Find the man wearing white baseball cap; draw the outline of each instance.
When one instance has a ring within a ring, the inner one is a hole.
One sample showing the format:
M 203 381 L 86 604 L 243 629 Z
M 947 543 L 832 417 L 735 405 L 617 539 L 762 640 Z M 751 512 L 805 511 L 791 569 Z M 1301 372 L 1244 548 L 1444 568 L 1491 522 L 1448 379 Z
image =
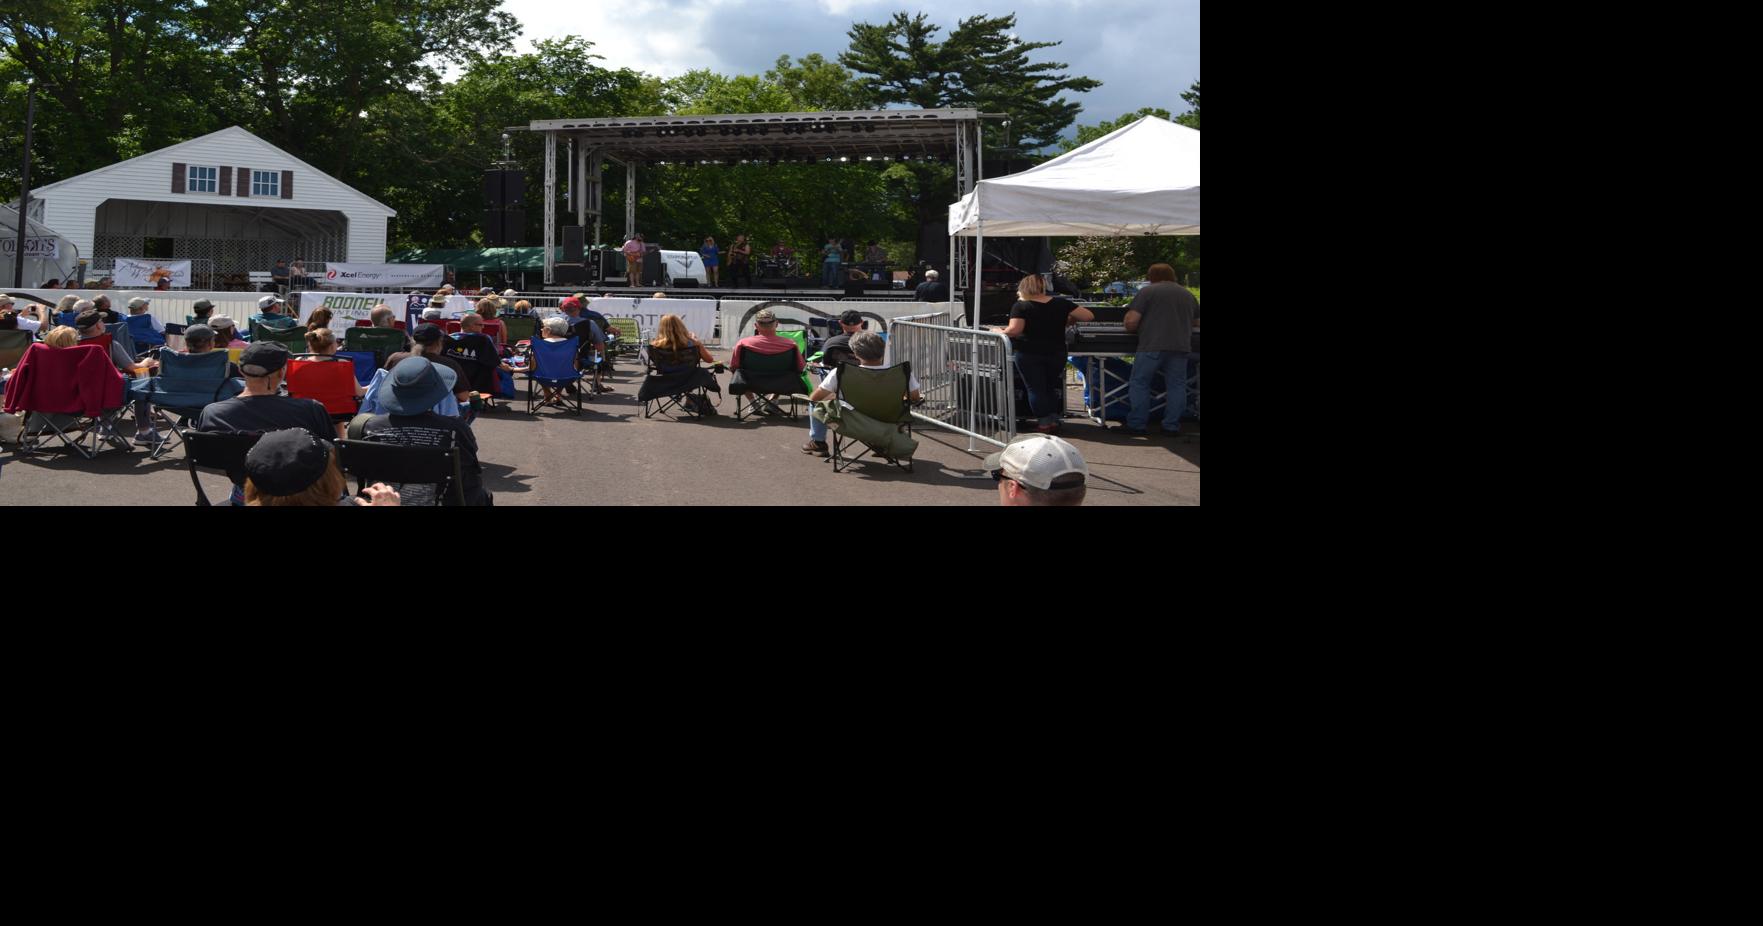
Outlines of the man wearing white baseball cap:
M 1001 506 L 1080 506 L 1085 498 L 1088 469 L 1079 451 L 1067 441 L 1051 435 L 1036 435 L 1017 440 L 1000 452 L 987 457 L 983 464 L 999 484 L 999 502 Z

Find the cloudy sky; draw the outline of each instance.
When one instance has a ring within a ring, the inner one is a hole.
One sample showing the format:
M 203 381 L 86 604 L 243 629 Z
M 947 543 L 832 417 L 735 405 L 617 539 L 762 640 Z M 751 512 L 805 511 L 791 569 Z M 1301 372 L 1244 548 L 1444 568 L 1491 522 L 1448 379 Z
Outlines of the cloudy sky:
M 1186 108 L 1179 95 L 1200 77 L 1200 0 L 975 0 L 950 6 L 889 0 L 504 0 L 504 6 L 524 27 L 523 52 L 536 40 L 577 34 L 593 42 L 607 67 L 626 67 L 670 78 L 699 67 L 730 75 L 763 73 L 782 53 L 797 58 L 816 52 L 832 59 L 848 47 L 847 32 L 853 22 L 885 23 L 896 12 L 925 13 L 947 33 L 962 17 L 1018 13 L 1018 34 L 1026 41 L 1062 41 L 1062 46 L 1037 51 L 1032 60 L 1065 62 L 1071 74 L 1098 78 L 1104 86 L 1087 93 L 1069 94 L 1084 106 L 1077 122 L 1091 124 L 1148 106 L 1160 106 L 1176 114 Z

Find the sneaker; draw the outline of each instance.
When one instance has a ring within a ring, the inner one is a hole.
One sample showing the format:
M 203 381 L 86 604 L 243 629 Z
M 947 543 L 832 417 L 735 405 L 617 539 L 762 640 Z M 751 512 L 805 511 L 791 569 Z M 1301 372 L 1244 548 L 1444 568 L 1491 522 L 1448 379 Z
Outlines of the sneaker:
M 779 406 L 772 400 L 766 398 L 763 409 L 765 414 L 777 417 L 785 417 L 785 414 Z
M 109 444 L 112 448 L 127 452 L 133 449 L 129 441 L 121 435 L 111 432 L 102 436 L 103 441 Z
M 156 429 L 146 431 L 137 433 L 133 440 L 135 444 L 148 447 L 155 447 L 164 441 L 164 437 L 158 433 Z
M 823 456 L 829 455 L 829 448 L 826 442 L 809 441 L 802 446 L 802 453 Z

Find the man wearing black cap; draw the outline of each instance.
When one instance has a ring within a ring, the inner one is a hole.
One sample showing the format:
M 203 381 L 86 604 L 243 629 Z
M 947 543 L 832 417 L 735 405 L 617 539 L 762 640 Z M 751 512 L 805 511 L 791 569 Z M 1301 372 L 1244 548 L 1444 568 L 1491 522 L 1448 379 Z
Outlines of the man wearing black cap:
M 489 506 L 493 504 L 492 494 L 483 487 L 475 437 L 461 419 L 436 414 L 431 409 L 462 383 L 452 368 L 433 363 L 427 356 L 413 356 L 400 362 L 379 389 L 378 401 L 389 413 L 369 418 L 365 424 L 366 439 L 402 445 L 459 449 L 463 488 L 467 506 Z M 406 506 L 432 506 L 436 504 L 436 486 L 406 484 L 397 487 Z
M 242 351 L 238 364 L 245 379 L 245 389 L 237 397 L 208 405 L 201 416 L 197 429 L 207 431 L 244 432 L 266 432 L 290 428 L 304 428 L 320 439 L 334 438 L 335 429 L 323 405 L 316 401 L 281 396 L 276 393 L 285 378 L 285 367 L 290 355 L 286 347 L 274 342 L 252 343 Z
M 94 309 L 88 309 L 77 316 L 75 323 L 79 341 L 86 341 L 102 337 L 108 333 L 104 323 L 102 314 Z M 126 376 L 132 375 L 135 366 L 132 358 L 113 336 L 110 342 L 110 353 L 111 359 L 116 368 Z
M 392 370 L 406 359 L 420 357 L 451 370 L 455 376 L 448 381 L 454 386 L 455 398 L 464 406 L 469 406 L 471 387 L 470 381 L 463 368 L 454 360 L 442 355 L 444 335 L 440 326 L 432 324 L 421 324 L 412 331 L 410 337 L 415 343 L 416 350 L 412 352 L 397 352 L 387 358 L 386 370 Z
M 849 344 L 851 337 L 864 329 L 865 323 L 861 314 L 855 310 L 847 310 L 841 314 L 838 320 L 841 333 L 831 337 L 823 344 L 820 365 L 829 370 L 836 369 L 840 362 L 861 363 L 850 349 Z

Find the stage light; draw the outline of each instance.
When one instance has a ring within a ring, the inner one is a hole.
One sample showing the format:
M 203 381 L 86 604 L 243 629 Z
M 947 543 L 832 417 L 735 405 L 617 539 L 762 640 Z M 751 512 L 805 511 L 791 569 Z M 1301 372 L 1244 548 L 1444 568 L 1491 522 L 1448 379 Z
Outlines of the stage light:
M 844 163 L 848 162 L 849 158 L 845 156 L 841 156 L 837 159 L 840 163 Z

